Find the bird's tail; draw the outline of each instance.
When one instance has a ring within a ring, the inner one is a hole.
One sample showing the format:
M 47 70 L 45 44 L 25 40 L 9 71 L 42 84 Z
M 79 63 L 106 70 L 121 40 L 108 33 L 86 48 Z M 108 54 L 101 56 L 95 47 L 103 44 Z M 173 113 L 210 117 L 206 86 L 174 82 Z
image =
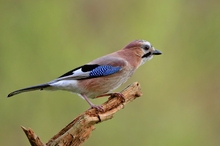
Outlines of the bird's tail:
M 50 87 L 50 85 L 46 83 L 44 84 L 42 84 L 38 85 L 25 88 L 14 91 L 7 95 L 9 96 L 6 97 L 10 97 L 15 95 L 18 94 L 25 92 L 33 91 L 38 90 L 42 90 L 48 87 Z

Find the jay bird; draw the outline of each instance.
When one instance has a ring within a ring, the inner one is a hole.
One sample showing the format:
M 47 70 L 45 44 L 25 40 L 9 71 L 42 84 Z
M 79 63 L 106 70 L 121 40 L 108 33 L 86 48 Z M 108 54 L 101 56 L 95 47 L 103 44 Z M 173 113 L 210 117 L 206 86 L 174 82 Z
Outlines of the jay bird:
M 33 86 L 17 90 L 7 95 L 10 97 L 20 93 L 25 92 L 37 90 L 63 90 L 72 92 L 77 94 L 87 101 L 91 108 L 95 108 L 102 111 L 102 107 L 94 105 L 88 98 L 94 99 L 95 98 L 113 94 L 117 96 L 117 95 L 123 97 L 120 93 L 114 93 L 106 94 L 117 88 L 128 80 L 136 70 L 136 69 L 147 61 L 153 58 L 153 55 L 158 55 L 163 54 L 158 50 L 157 50 L 152 46 L 150 42 L 143 40 L 135 40 L 120 50 L 96 59 L 86 64 L 76 68 L 62 75 L 56 79 L 46 83 Z

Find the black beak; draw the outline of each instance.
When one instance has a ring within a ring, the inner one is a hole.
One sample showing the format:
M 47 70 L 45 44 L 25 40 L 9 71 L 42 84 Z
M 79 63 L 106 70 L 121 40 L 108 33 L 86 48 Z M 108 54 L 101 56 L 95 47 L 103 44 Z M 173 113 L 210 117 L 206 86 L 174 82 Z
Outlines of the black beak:
M 163 53 L 158 50 L 154 50 L 153 55 L 161 55 Z

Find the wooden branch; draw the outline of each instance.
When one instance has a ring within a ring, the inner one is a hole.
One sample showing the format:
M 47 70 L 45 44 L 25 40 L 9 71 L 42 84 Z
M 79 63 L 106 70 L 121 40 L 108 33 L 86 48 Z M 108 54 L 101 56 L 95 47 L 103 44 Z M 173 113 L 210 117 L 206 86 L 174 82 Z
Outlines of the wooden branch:
M 90 109 L 81 114 L 59 132 L 55 135 L 45 144 L 43 144 L 38 136 L 31 129 L 27 129 L 23 126 L 22 128 L 26 135 L 29 141 L 32 146 L 78 146 L 85 142 L 89 137 L 91 132 L 95 129 L 94 125 L 107 120 L 111 119 L 115 113 L 122 109 L 125 105 L 129 103 L 138 97 L 140 97 L 142 94 L 140 90 L 140 86 L 138 82 L 136 82 L 130 85 L 121 92 L 124 96 L 125 100 L 120 99 L 122 98 L 117 97 L 113 98 L 109 98 L 106 102 L 102 104 L 104 111 L 98 111 L 95 109 Z

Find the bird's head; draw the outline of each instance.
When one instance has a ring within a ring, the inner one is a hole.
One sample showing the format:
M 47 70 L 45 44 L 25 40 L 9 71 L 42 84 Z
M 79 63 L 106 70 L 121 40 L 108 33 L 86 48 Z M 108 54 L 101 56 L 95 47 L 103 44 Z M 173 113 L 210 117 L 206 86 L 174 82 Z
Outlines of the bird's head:
M 130 49 L 134 51 L 136 53 L 134 54 L 141 58 L 141 64 L 142 64 L 149 60 L 153 58 L 154 55 L 160 55 L 163 53 L 161 52 L 158 50 L 157 50 L 152 46 L 150 42 L 143 40 L 136 40 L 132 42 L 125 47 L 125 49 Z

